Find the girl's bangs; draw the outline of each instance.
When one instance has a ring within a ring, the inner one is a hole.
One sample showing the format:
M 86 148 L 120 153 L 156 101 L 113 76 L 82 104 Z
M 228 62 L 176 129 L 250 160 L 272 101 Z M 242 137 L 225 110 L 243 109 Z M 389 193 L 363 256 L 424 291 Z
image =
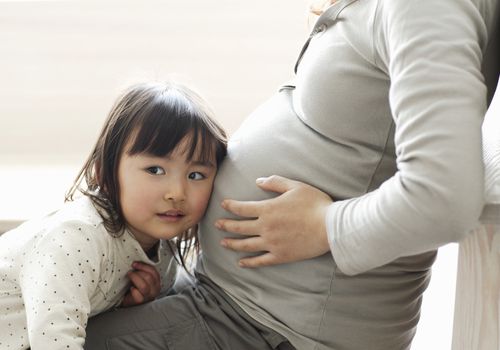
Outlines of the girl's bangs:
M 150 111 L 145 113 L 148 117 L 140 118 L 141 122 L 134 127 L 139 129 L 135 134 L 133 143 L 128 152 L 131 155 L 142 153 L 153 155 L 159 157 L 163 157 L 168 155 L 178 147 L 187 136 L 187 142 L 184 143 L 182 153 L 186 153 L 189 161 L 194 160 L 202 162 L 213 162 L 216 157 L 216 150 L 218 142 L 215 136 L 211 134 L 198 116 L 194 115 L 190 110 L 175 108 L 159 108 L 157 106 Z

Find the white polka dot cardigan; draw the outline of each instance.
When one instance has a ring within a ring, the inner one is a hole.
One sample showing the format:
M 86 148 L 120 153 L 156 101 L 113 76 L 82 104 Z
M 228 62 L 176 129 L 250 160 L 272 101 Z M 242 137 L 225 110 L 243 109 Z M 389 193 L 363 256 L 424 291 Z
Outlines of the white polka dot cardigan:
M 148 258 L 136 240 L 127 231 L 122 237 L 114 238 L 104 228 L 102 219 L 88 198 L 83 197 L 73 202 L 66 203 L 58 212 L 44 218 L 30 221 L 0 236 L 0 349 L 26 349 L 30 347 L 36 349 L 82 349 L 85 338 L 85 329 L 88 318 L 120 303 L 129 286 L 129 281 L 125 274 L 130 270 L 133 261 L 142 261 L 156 266 L 162 277 L 162 291 L 173 285 L 176 272 L 176 263 L 168 246 L 168 242 L 160 242 L 155 262 Z

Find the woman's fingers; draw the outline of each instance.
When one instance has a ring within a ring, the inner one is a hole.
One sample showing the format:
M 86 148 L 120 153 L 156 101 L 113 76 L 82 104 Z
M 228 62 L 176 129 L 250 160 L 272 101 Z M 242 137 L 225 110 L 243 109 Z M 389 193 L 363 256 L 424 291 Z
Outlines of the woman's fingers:
M 226 238 L 221 241 L 221 245 L 229 249 L 242 252 L 262 252 L 265 247 L 264 243 L 260 237 L 251 237 L 247 238 L 240 239 L 230 238 Z
M 256 182 L 259 187 L 264 190 L 274 192 L 281 194 L 285 192 L 289 191 L 298 186 L 300 186 L 300 182 L 276 175 L 271 176 L 257 179 Z
M 238 216 L 246 218 L 253 218 L 257 217 L 260 211 L 260 207 L 262 206 L 262 201 L 240 201 L 225 199 L 220 205 L 227 211 Z
M 242 259 L 238 262 L 240 267 L 251 268 L 255 268 L 274 265 L 281 263 L 281 262 L 276 256 L 269 252 L 259 255 L 252 257 L 247 257 Z
M 220 204 L 224 209 L 238 216 L 245 218 L 258 218 L 264 209 L 265 211 L 266 200 L 258 201 L 241 201 L 226 199 Z M 255 181 L 262 190 L 274 192 L 281 194 L 291 190 L 301 185 L 301 183 L 281 176 L 274 175 L 266 178 L 260 178 Z
M 223 246 L 236 251 L 253 253 L 258 252 L 264 252 L 260 255 L 244 258 L 240 261 L 240 266 L 247 267 L 257 267 L 297 261 L 316 257 L 326 253 L 330 250 L 326 229 L 325 217 L 328 207 L 334 202 L 327 194 L 318 189 L 304 183 L 276 176 L 272 176 L 258 181 L 262 189 L 280 193 L 277 197 L 258 202 L 224 201 L 224 204 L 230 212 L 243 214 L 247 217 L 256 217 L 251 220 L 245 219 L 241 220 L 223 219 L 217 220 L 216 226 L 222 230 L 233 233 L 252 237 L 239 239 L 231 238 L 225 238 L 220 242 Z
M 246 220 L 221 219 L 216 221 L 215 225 L 218 229 L 223 231 L 230 232 L 243 235 L 255 235 L 257 228 L 257 224 L 256 219 Z

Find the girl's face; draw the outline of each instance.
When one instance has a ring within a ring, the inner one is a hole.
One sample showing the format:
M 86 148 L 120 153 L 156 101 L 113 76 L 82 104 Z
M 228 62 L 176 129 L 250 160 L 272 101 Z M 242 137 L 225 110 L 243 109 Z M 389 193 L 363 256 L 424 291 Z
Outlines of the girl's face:
M 181 234 L 198 223 L 203 216 L 210 197 L 217 169 L 215 158 L 209 163 L 204 163 L 197 161 L 195 156 L 190 162 L 187 158 L 187 152 L 189 136 L 186 136 L 169 156 L 161 157 L 145 154 L 128 155 L 128 151 L 131 143 L 127 144 L 121 157 L 118 169 L 118 179 L 120 187 L 120 202 L 127 226 L 145 250 L 149 249 L 160 239 L 170 239 Z

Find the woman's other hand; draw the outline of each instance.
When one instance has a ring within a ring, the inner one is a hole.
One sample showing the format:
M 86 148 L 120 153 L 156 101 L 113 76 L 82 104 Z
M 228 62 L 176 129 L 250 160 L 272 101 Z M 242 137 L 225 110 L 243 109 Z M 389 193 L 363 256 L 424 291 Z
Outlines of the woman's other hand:
M 220 243 L 225 247 L 235 251 L 252 253 L 263 252 L 258 255 L 241 259 L 238 264 L 243 267 L 259 267 L 303 260 L 316 257 L 324 254 L 330 250 L 326 231 L 325 216 L 328 207 L 333 201 L 327 194 L 309 185 L 275 175 L 270 177 L 257 179 L 257 185 L 264 190 L 279 193 L 278 197 L 261 201 L 239 201 L 226 199 L 222 203 L 222 207 L 226 210 L 241 217 L 241 220 L 220 219 L 215 223 L 216 227 L 222 230 L 242 235 L 242 238 L 224 238 Z

